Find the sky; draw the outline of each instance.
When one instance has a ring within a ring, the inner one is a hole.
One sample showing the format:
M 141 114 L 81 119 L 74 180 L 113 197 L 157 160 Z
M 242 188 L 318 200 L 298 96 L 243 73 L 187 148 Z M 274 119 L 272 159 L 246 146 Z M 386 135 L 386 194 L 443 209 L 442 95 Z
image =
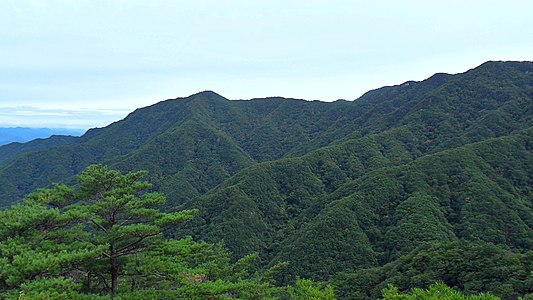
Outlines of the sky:
M 0 0 L 0 127 L 23 126 L 27 127 L 82 128 L 101 127 L 125 117 L 130 111 L 168 99 L 187 96 L 205 90 L 212 90 L 230 99 L 244 99 L 278 96 L 327 101 L 339 99 L 354 100 L 369 90 L 410 80 L 422 80 L 437 72 L 456 73 L 464 72 L 489 60 L 533 60 L 533 0 L 375 0 L 369 1 L 315 0 L 197 0 L 193 1 L 81 0 Z

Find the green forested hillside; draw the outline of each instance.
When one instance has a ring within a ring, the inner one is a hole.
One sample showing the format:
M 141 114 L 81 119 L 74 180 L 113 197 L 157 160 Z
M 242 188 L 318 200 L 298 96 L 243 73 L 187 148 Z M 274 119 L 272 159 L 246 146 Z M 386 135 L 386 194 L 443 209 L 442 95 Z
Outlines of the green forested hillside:
M 168 200 L 162 210 L 198 209 L 198 216 L 168 234 L 176 239 L 190 234 L 194 239 L 214 243 L 222 241 L 236 259 L 257 251 L 260 261 L 255 267 L 260 271 L 284 261 L 285 265 L 275 276 L 279 284 L 292 284 L 297 277 L 330 282 L 340 299 L 376 299 L 389 283 L 406 292 L 415 287 L 426 288 L 437 280 L 468 294 L 490 291 L 506 300 L 533 293 L 532 253 L 533 243 L 533 62 L 489 62 L 462 74 L 437 74 L 421 82 L 409 81 L 400 85 L 372 90 L 353 102 L 341 100 L 331 103 L 278 98 L 231 101 L 213 92 L 203 92 L 189 97 L 170 100 L 137 110 L 124 119 L 105 128 L 91 130 L 83 136 L 62 145 L 52 143 L 12 151 L 0 164 L 0 204 L 6 205 L 23 198 L 25 194 L 55 182 L 75 184 L 75 176 L 92 163 L 101 163 L 125 172 L 147 170 L 152 190 L 166 193 Z
M 240 173 L 203 197 L 191 201 L 185 206 L 199 208 L 201 217 L 188 224 L 193 235 L 213 241 L 224 240 L 229 248 L 238 255 L 258 250 L 269 262 L 288 261 L 287 278 L 298 275 L 320 280 L 326 280 L 339 273 L 386 264 L 402 257 L 425 243 L 438 242 L 453 242 L 458 240 L 481 241 L 520 251 L 530 250 L 533 246 L 532 174 L 533 166 L 533 129 L 528 129 L 511 136 L 492 139 L 421 157 L 409 163 L 394 165 L 395 157 L 386 157 L 376 150 L 383 146 L 364 138 L 359 144 L 351 142 L 322 149 L 303 157 L 256 165 Z M 398 148 L 395 153 L 400 157 L 405 153 Z M 345 151 L 349 145 L 358 151 Z
M 468 294 L 475 294 L 481 291 L 489 291 L 505 299 L 514 299 L 527 294 L 531 297 L 533 282 L 533 278 L 531 274 L 533 262 L 533 251 L 523 252 L 513 252 L 505 247 L 478 241 L 474 242 L 461 239 L 453 242 L 436 242 L 423 244 L 407 254 L 392 262 L 383 266 L 368 268 L 364 268 L 349 272 L 336 274 L 332 280 L 334 284 L 337 296 L 341 299 L 376 299 L 380 295 L 383 288 L 390 284 L 397 286 L 403 291 L 407 291 L 414 287 L 426 287 L 437 281 L 443 282 Z
M 72 181 L 73 176 L 92 163 L 115 165 L 123 170 L 139 169 L 137 163 L 142 160 L 158 186 L 174 186 L 164 191 L 170 194 L 169 203 L 178 204 L 194 196 L 201 195 L 241 169 L 255 162 L 270 161 L 288 156 L 297 157 L 333 143 L 397 129 L 411 136 L 416 142 L 416 149 L 410 149 L 411 155 L 418 156 L 493 137 L 505 135 L 532 125 L 531 102 L 532 89 L 531 76 L 532 62 L 489 62 L 465 73 L 455 75 L 437 74 L 422 82 L 410 82 L 369 92 L 355 101 L 339 101 L 328 103 L 279 98 L 256 99 L 248 101 L 230 101 L 212 92 L 204 92 L 185 98 L 164 101 L 149 107 L 136 110 L 123 120 L 104 128 L 90 130 L 80 139 L 59 147 L 57 151 L 45 149 L 44 143 L 33 152 L 23 151 L 17 156 L 12 153 L 2 160 L 5 166 L 0 166 L 0 197 L 4 203 L 14 201 L 35 189 L 59 181 Z M 168 148 L 164 157 L 152 160 L 141 159 L 149 148 L 158 148 L 163 140 L 180 132 L 186 132 L 190 143 Z M 207 176 L 210 181 L 199 186 L 195 177 L 187 174 L 203 172 L 204 166 L 198 165 L 208 154 L 214 160 Z M 217 151 L 205 151 L 192 160 L 190 156 L 201 143 L 211 149 L 231 147 L 231 157 L 218 156 Z
M 33 140 L 25 143 L 11 143 L 6 145 L 0 146 L 0 166 L 9 162 L 15 157 L 20 155 L 24 153 L 37 151 L 67 144 L 76 141 L 79 137 L 56 135 L 49 138 L 43 139 L 42 138 Z

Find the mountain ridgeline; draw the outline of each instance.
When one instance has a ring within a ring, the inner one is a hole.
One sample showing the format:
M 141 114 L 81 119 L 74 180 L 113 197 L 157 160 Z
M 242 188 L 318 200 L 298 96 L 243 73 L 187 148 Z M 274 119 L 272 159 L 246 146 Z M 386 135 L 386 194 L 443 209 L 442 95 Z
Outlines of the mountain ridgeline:
M 82 135 L 84 132 L 84 130 L 78 129 L 66 129 L 60 128 L 56 129 L 44 128 L 36 128 L 16 127 L 12 127 L 4 128 L 0 127 L 0 146 L 11 143 L 22 143 L 30 141 L 39 138 L 43 139 L 55 135 L 78 136 Z
M 211 242 L 223 241 L 237 258 L 253 252 L 259 253 L 262 269 L 282 261 L 288 264 L 276 279 L 286 283 L 296 276 L 334 283 L 336 296 L 346 299 L 374 299 L 390 282 L 404 291 L 417 286 L 424 288 L 438 280 L 469 293 L 490 291 L 508 300 L 533 292 L 533 78 L 533 62 L 488 62 L 461 74 L 437 74 L 425 80 L 372 90 L 355 101 L 339 100 L 331 103 L 280 98 L 271 98 L 231 101 L 213 92 L 203 92 L 184 98 L 168 100 L 135 111 L 122 120 L 103 128 L 91 129 L 83 137 L 70 138 L 59 137 L 0 147 L 0 205 L 7 206 L 23 198 L 26 194 L 55 182 L 74 183 L 76 175 L 90 164 L 101 163 L 124 172 L 147 170 L 153 190 L 164 193 L 168 199 L 163 210 L 198 209 L 200 214 L 173 234 Z

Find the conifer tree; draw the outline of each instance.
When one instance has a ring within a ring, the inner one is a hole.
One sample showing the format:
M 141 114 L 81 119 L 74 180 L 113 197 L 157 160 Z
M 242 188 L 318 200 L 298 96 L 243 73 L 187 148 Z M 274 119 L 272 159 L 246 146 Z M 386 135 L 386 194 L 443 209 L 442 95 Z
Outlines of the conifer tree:
M 246 256 L 234 263 L 229 262 L 231 254 L 220 245 L 195 242 L 190 237 L 179 239 L 165 239 L 165 231 L 195 216 L 195 209 L 168 213 L 158 210 L 165 200 L 163 194 L 147 192 L 151 184 L 141 181 L 145 171 L 124 174 L 101 165 L 91 165 L 78 176 L 78 185 L 76 189 L 63 185 L 56 185 L 48 189 L 41 189 L 30 195 L 21 203 L 0 212 L 0 298 L 15 299 L 107 299 L 116 297 L 122 299 L 201 299 L 219 297 L 254 299 L 265 299 L 284 290 L 272 284 L 272 272 L 278 265 L 265 273 L 250 273 L 248 269 L 257 256 L 253 254 Z
M 132 257 L 147 250 L 152 246 L 161 242 L 162 233 L 167 229 L 191 218 L 196 214 L 194 210 L 181 211 L 173 213 L 164 213 L 156 208 L 165 202 L 165 197 L 158 193 L 143 193 L 151 184 L 140 180 L 147 174 L 143 171 L 134 172 L 123 175 L 115 170 L 109 170 L 106 166 L 98 165 L 91 165 L 77 177 L 80 190 L 79 201 L 65 209 L 69 211 L 76 211 L 91 227 L 87 239 L 95 248 L 106 244 L 106 250 L 101 252 L 102 258 L 98 264 L 93 264 L 88 271 L 88 290 L 92 284 L 92 275 L 97 275 L 105 287 L 115 294 L 118 288 L 119 278 L 124 273 L 124 267 Z M 130 286 L 136 287 L 133 281 Z

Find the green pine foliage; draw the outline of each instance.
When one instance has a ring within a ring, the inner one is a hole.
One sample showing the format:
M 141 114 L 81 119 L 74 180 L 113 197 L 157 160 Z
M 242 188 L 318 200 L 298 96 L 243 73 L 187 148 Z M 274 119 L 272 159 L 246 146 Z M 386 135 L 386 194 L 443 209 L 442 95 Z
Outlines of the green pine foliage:
M 42 189 L 30 195 L 22 202 L 0 212 L 0 297 L 10 299 L 109 299 L 110 296 L 117 299 L 191 299 L 224 298 L 262 299 L 284 292 L 272 284 L 271 276 L 266 273 L 250 273 L 249 268 L 258 257 L 250 254 L 234 262 L 230 261 L 230 254 L 220 245 L 195 242 L 189 237 L 180 239 L 165 239 L 165 233 L 195 216 L 197 211 L 189 210 L 165 213 L 155 208 L 165 201 L 163 194 L 145 191 L 151 184 L 141 180 L 146 172 L 121 173 L 101 165 L 91 165 L 78 176 L 78 184 L 76 189 L 63 185 L 57 185 L 50 189 Z M 270 272 L 279 267 L 275 265 Z
M 382 291 L 383 295 L 382 300 L 498 300 L 501 298 L 488 294 L 482 293 L 478 295 L 464 295 L 457 291 L 450 288 L 442 283 L 436 283 L 429 286 L 427 290 L 415 288 L 409 293 L 403 294 L 398 293 L 398 288 L 392 285 L 390 285 Z
M 289 287 L 288 291 L 289 299 L 298 300 L 334 300 L 335 298 L 334 292 L 332 286 L 330 285 L 323 287 L 319 284 L 317 284 L 310 280 L 297 278 L 296 282 L 295 287 Z

